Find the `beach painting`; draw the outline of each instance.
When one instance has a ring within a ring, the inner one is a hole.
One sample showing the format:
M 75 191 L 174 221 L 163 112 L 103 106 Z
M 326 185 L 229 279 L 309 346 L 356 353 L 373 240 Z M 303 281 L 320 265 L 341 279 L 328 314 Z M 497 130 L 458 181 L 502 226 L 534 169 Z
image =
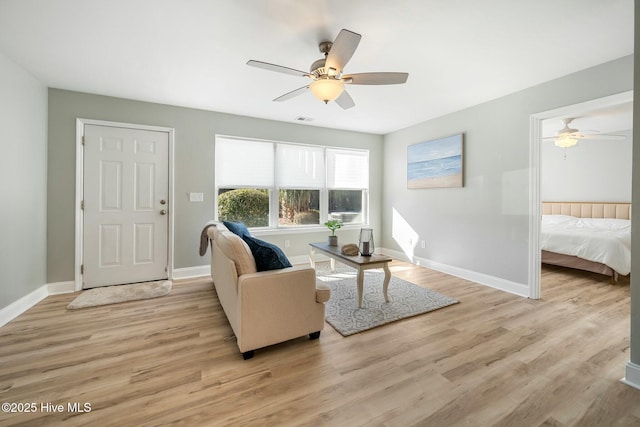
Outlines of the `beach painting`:
M 412 145 L 408 146 L 407 159 L 407 187 L 410 189 L 456 187 L 463 187 L 463 133 L 451 136 Z

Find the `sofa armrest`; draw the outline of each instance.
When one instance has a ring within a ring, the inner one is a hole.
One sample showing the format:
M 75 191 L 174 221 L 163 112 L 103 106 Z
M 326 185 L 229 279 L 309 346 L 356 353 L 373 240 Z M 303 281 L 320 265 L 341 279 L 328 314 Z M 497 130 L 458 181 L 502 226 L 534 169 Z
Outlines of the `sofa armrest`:
M 325 284 L 320 282 L 316 284 L 316 301 L 319 303 L 325 303 L 329 301 L 331 292 L 329 287 Z
M 324 323 L 324 303 L 318 302 L 318 295 L 315 270 L 309 266 L 295 266 L 289 268 L 239 275 L 238 284 L 238 311 L 240 315 L 238 343 L 242 352 L 255 349 L 322 330 Z M 326 290 L 321 290 L 322 295 L 326 295 Z

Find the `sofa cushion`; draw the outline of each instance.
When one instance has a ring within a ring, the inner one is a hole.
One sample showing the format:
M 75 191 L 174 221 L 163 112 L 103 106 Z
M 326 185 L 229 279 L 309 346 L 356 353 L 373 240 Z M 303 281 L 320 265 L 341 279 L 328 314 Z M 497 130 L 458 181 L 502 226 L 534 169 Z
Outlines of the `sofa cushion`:
M 257 271 L 263 271 L 280 269 L 292 266 L 283 251 L 277 246 L 271 243 L 263 241 L 252 236 L 248 235 L 244 235 L 242 238 L 248 245 L 253 255 Z
M 223 221 L 223 223 L 226 227 L 228 230 L 241 237 L 245 235 L 250 235 L 250 233 L 248 229 L 244 223 L 240 222 Z
M 256 264 L 250 248 L 248 246 L 240 237 L 228 231 L 220 231 L 216 237 L 216 242 L 223 254 L 234 262 L 238 276 L 245 274 L 254 273 L 257 271 Z

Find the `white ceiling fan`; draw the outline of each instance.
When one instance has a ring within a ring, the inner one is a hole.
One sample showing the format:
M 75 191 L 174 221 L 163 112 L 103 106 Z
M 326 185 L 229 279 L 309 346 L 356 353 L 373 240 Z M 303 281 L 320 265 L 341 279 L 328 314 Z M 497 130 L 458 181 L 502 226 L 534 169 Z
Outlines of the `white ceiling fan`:
M 275 98 L 273 101 L 279 102 L 289 100 L 310 90 L 315 97 L 325 102 L 334 101 L 345 110 L 351 108 L 356 105 L 351 97 L 344 88 L 344 84 L 373 85 L 403 84 L 407 81 L 408 73 L 394 72 L 376 72 L 349 74 L 342 74 L 344 67 L 353 55 L 361 39 L 361 35 L 343 28 L 333 42 L 326 41 L 319 44 L 320 52 L 324 53 L 324 58 L 319 59 L 312 63 L 309 72 L 255 60 L 248 60 L 247 65 L 272 71 L 308 78 L 312 80 L 309 84 Z
M 584 133 L 575 128 L 569 126 L 575 118 L 567 118 L 563 119 L 564 127 L 558 131 L 557 131 L 555 136 L 542 138 L 542 140 L 554 140 L 555 145 L 562 148 L 567 148 L 575 146 L 580 139 L 618 140 L 626 138 L 622 135 L 614 135 L 595 133 Z

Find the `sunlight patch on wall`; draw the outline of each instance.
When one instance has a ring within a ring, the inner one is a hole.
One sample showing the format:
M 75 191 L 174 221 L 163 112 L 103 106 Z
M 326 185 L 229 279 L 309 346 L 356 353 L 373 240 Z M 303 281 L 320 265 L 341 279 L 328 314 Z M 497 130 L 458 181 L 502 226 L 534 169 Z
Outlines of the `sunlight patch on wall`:
M 402 216 L 395 208 L 393 208 L 392 227 L 392 237 L 411 261 L 414 261 L 414 250 L 418 243 L 419 235 Z

